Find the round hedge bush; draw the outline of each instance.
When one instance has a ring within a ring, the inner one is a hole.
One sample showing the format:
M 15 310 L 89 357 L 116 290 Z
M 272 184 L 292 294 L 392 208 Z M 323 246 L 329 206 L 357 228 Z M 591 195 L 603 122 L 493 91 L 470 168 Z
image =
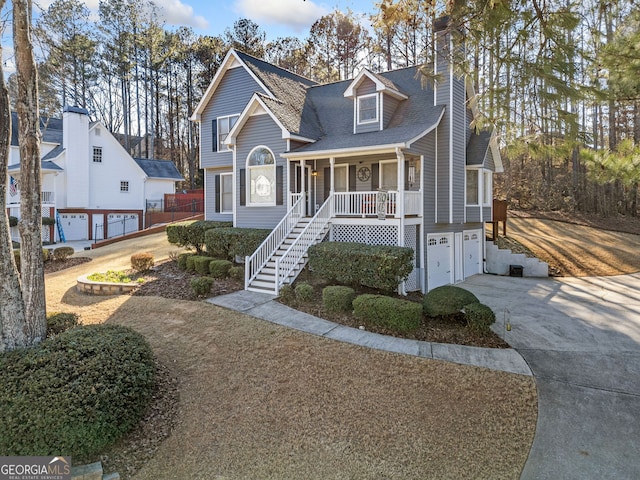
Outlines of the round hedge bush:
M 356 296 L 355 291 L 353 288 L 346 286 L 335 285 L 325 287 L 322 292 L 323 304 L 326 310 L 330 312 L 349 312 L 353 310 L 353 306 L 352 303 Z
M 203 296 L 209 294 L 213 283 L 213 279 L 208 277 L 199 277 L 191 279 L 190 285 L 194 293 L 198 296 Z
M 472 330 L 483 333 L 490 333 L 490 327 L 496 320 L 495 315 L 491 308 L 481 303 L 472 303 L 464 307 L 464 318 L 468 327 Z
M 415 330 L 420 326 L 422 319 L 422 306 L 418 303 L 382 295 L 363 294 L 357 297 L 353 301 L 353 308 L 355 317 L 365 322 L 399 332 L 409 332 Z
M 434 289 L 428 292 L 423 298 L 423 305 L 424 313 L 429 316 L 446 316 L 456 314 L 462 311 L 465 306 L 474 303 L 479 303 L 478 298 L 472 293 L 462 288 L 450 285 L 446 285 Z
M 155 369 L 152 351 L 144 337 L 129 328 L 113 325 L 90 325 L 71 329 L 43 342 L 37 347 L 4 353 L 0 357 L 0 449 L 4 456 L 68 454 L 81 461 L 97 453 L 114 442 L 138 423 L 151 398 L 155 382 Z
M 306 282 L 302 282 L 295 286 L 295 293 L 296 299 L 300 301 L 305 303 L 309 302 L 313 299 L 314 293 L 314 289 L 312 285 Z

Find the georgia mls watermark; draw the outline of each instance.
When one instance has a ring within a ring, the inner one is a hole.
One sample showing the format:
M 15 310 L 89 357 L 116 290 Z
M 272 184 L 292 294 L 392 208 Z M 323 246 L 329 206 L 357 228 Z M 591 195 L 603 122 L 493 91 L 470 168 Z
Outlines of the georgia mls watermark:
M 0 480 L 71 480 L 71 457 L 53 456 L 17 456 L 13 457 L 0 457 Z

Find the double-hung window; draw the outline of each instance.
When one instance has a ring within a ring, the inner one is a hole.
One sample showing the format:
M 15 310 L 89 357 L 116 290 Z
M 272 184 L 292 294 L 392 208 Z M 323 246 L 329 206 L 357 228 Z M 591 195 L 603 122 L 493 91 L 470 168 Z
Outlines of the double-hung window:
M 227 173 L 223 174 L 220 174 L 220 213 L 232 213 L 233 209 L 233 193 L 232 189 L 233 185 L 233 177 L 231 173 Z
M 213 121 L 212 129 L 213 131 L 213 151 L 222 152 L 227 151 L 227 148 L 224 143 L 227 138 L 229 133 L 239 118 L 239 115 L 235 115 L 219 117 Z
M 357 123 L 362 124 L 378 122 L 378 93 L 366 95 L 357 97 Z
M 103 155 L 102 147 L 94 146 L 93 149 L 93 154 L 92 159 L 94 163 L 102 163 L 102 153 Z
M 123 193 L 128 193 L 129 191 L 129 181 L 120 181 L 120 192 Z
M 466 169 L 466 205 L 480 205 L 479 190 L 479 170 L 475 169 Z

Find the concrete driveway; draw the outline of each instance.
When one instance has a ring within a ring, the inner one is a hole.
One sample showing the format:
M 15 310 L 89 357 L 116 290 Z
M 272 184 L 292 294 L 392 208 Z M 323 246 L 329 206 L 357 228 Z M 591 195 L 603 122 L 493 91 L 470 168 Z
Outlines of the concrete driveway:
M 539 397 L 539 413 L 535 439 L 521 479 L 634 479 L 640 477 L 640 273 L 625 276 L 548 279 L 514 278 L 484 275 L 472 277 L 460 285 L 476 294 L 481 301 L 495 310 L 497 319 L 494 329 L 524 357 L 535 375 Z M 510 332 L 505 329 L 506 319 L 512 324 Z

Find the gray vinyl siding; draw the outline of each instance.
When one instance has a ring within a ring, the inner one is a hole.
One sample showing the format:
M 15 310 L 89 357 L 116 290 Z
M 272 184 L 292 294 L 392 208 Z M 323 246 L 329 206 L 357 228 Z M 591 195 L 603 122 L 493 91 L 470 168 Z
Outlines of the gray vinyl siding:
M 357 96 L 367 95 L 371 94 L 376 93 L 376 87 L 374 82 L 368 78 L 364 78 L 364 79 L 357 89 L 356 92 L 356 97 L 355 101 L 357 102 Z M 356 118 L 354 120 L 356 127 L 356 133 L 364 133 L 369 132 L 376 131 L 380 130 L 379 126 L 379 121 L 360 125 L 358 125 L 357 120 L 357 107 L 355 111 Z M 379 109 L 380 109 L 380 98 L 378 98 L 377 109 L 378 107 L 378 115 L 382 114 Z
M 452 108 L 453 120 L 453 184 L 453 223 L 457 223 L 464 222 L 465 216 L 465 178 L 466 156 L 466 132 L 468 129 L 465 104 L 465 87 L 464 78 L 457 78 L 453 77 L 453 104 Z
M 244 228 L 274 228 L 286 214 L 288 189 L 290 183 L 287 162 L 280 155 L 286 151 L 286 140 L 282 139 L 282 131 L 268 114 L 251 116 L 242 128 L 237 140 L 236 173 L 235 177 L 236 197 L 235 201 L 236 209 L 236 226 Z M 240 206 L 240 169 L 246 169 L 246 160 L 252 149 L 259 145 L 264 145 L 271 149 L 275 157 L 276 166 L 283 166 L 283 183 L 285 190 L 283 194 L 283 205 L 269 206 Z
M 481 211 L 482 207 L 474 205 L 475 206 L 467 206 L 466 209 L 466 222 L 468 223 L 477 222 L 481 222 Z
M 492 221 L 492 207 L 490 206 L 484 206 L 483 208 L 482 206 L 483 212 L 483 221 Z
M 397 99 L 388 95 L 383 94 L 384 98 L 383 103 L 383 124 L 384 128 L 387 128 L 392 117 L 395 112 L 400 101 Z
M 241 113 L 255 92 L 264 92 L 243 66 L 229 70 L 225 73 L 203 113 L 201 119 L 201 168 L 226 166 L 232 165 L 232 151 L 218 152 L 213 152 L 212 137 L 212 120 L 222 116 L 232 115 Z
M 491 148 L 488 148 L 483 162 L 484 168 L 491 170 L 493 172 L 495 172 L 495 165 L 492 153 L 491 152 Z
M 232 214 L 228 213 L 223 214 L 215 211 L 216 199 L 218 193 L 215 189 L 215 176 L 224 173 L 229 173 L 233 171 L 230 165 L 228 168 L 220 169 L 205 169 L 204 173 L 205 189 L 206 194 L 205 197 L 205 220 L 222 221 L 232 221 Z
M 294 140 L 291 140 L 290 143 L 290 151 L 292 151 L 303 146 L 308 145 L 308 143 Z
M 436 194 L 436 183 L 435 179 L 436 171 L 435 144 L 436 136 L 435 130 L 417 141 L 412 145 L 411 152 L 420 155 L 424 155 L 424 162 L 422 174 L 423 176 L 423 221 L 426 226 L 432 226 L 435 222 Z

